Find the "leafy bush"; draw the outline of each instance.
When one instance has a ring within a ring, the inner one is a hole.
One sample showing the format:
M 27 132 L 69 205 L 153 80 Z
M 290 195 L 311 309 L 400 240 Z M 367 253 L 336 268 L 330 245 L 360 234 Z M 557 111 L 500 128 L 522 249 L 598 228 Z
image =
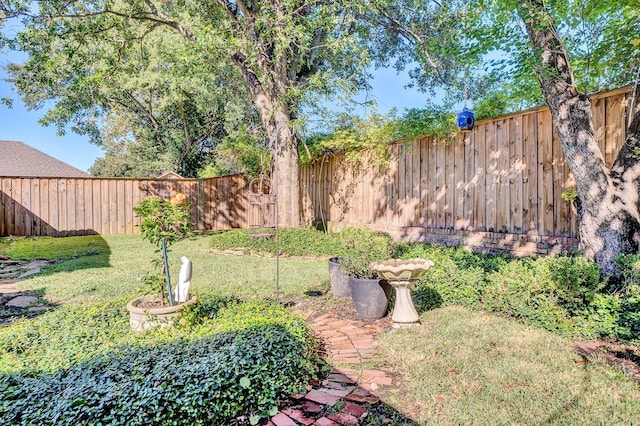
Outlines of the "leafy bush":
M 615 293 L 625 293 L 631 289 L 636 288 L 640 285 L 640 255 L 634 254 L 635 255 L 627 254 L 619 254 L 615 261 L 620 265 L 620 279 L 616 282 L 612 282 L 609 291 Z
M 342 256 L 349 253 L 337 233 L 326 233 L 313 229 L 280 229 L 279 234 L 279 249 L 281 255 L 302 256 Z M 220 250 L 233 249 L 243 249 L 247 251 L 252 251 L 275 254 L 275 240 L 264 238 L 251 238 L 247 230 L 239 230 L 219 231 L 212 236 L 210 244 L 211 248 Z
M 605 284 L 601 281 L 599 267 L 593 262 L 578 256 L 561 255 L 536 259 L 521 259 L 507 264 L 489 275 L 482 301 L 484 309 L 519 319 L 526 323 L 535 325 L 564 334 L 590 338 L 620 335 L 624 330 L 620 325 L 619 318 L 621 303 L 618 297 L 600 293 Z
M 623 303 L 619 296 L 607 294 L 595 294 L 593 299 L 583 311 L 582 315 L 577 322 L 580 335 L 591 338 L 604 337 L 614 337 L 631 338 L 632 334 L 623 323 L 625 322 L 621 317 Z
M 566 327 L 569 318 L 566 311 L 557 305 L 557 297 L 535 274 L 535 262 L 524 260 L 509 263 L 505 265 L 498 271 L 491 273 L 488 278 L 488 283 L 483 294 L 483 306 L 486 310 L 498 313 L 522 320 L 526 323 L 539 325 L 549 330 L 558 331 Z
M 239 415 L 249 415 L 254 424 L 273 410 L 283 396 L 300 390 L 317 371 L 314 343 L 302 319 L 292 317 L 284 307 L 260 301 L 240 302 L 205 298 L 206 302 L 190 311 L 192 327 L 185 329 L 165 328 L 140 336 L 121 330 L 129 325 L 111 307 L 99 309 L 108 313 L 103 317 L 98 316 L 97 309 L 85 317 L 80 310 L 60 311 L 53 318 L 67 317 L 60 329 L 45 313 L 28 327 L 9 327 L 0 331 L 3 344 L 0 363 L 4 364 L 13 343 L 24 342 L 20 353 L 28 360 L 22 367 L 2 365 L 0 379 L 0 424 L 117 424 L 140 425 L 173 424 L 178 418 L 182 424 L 227 424 Z M 91 355 L 74 359 L 73 352 L 79 348 L 63 337 L 72 322 L 78 327 L 77 335 L 91 333 L 83 339 L 97 347 Z M 48 358 L 49 366 L 38 371 L 28 367 L 28 361 L 43 355 L 36 346 L 46 341 L 60 356 Z M 107 341 L 100 340 L 101 332 L 107 332 Z M 115 326 L 116 332 L 108 332 L 109 326 Z
M 185 322 L 184 326 L 190 326 L 199 325 L 209 320 L 213 320 L 217 318 L 220 311 L 222 309 L 238 305 L 242 302 L 239 298 L 231 296 L 221 297 L 210 295 L 204 295 L 199 298 L 196 303 L 185 306 L 182 310 L 181 319 Z
M 419 311 L 428 310 L 441 304 L 450 305 L 476 306 L 481 298 L 486 279 L 486 272 L 496 269 L 498 264 L 505 262 L 506 257 L 493 255 L 474 254 L 462 248 L 450 247 L 443 248 L 432 244 L 420 244 L 410 245 L 402 244 L 398 246 L 397 253 L 400 258 L 424 258 L 434 261 L 434 265 L 429 270 L 417 283 L 413 291 L 413 297 L 416 307 Z
M 344 227 L 338 235 L 340 239 L 346 248 L 356 257 L 371 261 L 385 260 L 392 256 L 394 252 L 394 247 L 391 237 L 387 234 L 371 230 L 367 228 L 349 227 Z
M 563 255 L 540 258 L 535 263 L 535 273 L 549 292 L 553 292 L 557 297 L 558 303 L 567 309 L 573 315 L 577 315 L 593 301 L 596 293 L 604 287 L 605 283 L 602 282 L 600 277 L 601 273 L 599 266 L 594 262 L 577 255 Z
M 369 267 L 370 262 L 386 260 L 394 256 L 394 245 L 391 237 L 387 234 L 374 231 L 366 228 L 346 227 L 340 231 L 339 236 L 345 247 L 350 253 L 348 257 L 341 263 L 340 267 L 347 275 L 358 278 L 365 279 L 372 279 L 377 278 L 377 273 L 373 272 Z

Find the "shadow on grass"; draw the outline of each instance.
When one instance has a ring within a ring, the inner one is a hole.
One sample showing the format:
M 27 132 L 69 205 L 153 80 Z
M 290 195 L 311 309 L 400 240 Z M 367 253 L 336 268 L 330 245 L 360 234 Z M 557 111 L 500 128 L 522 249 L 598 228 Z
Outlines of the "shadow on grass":
M 35 246 L 32 252 L 39 258 L 50 259 L 54 262 L 44 268 L 43 274 L 48 275 L 59 272 L 68 272 L 79 270 L 110 267 L 110 261 L 111 249 L 105 240 L 99 235 L 89 235 L 91 236 L 73 237 L 49 238 L 42 240 L 34 240 Z

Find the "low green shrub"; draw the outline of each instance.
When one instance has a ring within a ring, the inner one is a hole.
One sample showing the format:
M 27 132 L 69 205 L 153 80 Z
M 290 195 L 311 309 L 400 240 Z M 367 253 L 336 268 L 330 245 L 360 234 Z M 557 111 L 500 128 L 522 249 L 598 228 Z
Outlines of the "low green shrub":
M 617 256 L 616 261 L 620 266 L 620 278 L 616 281 L 612 281 L 608 290 L 613 293 L 625 293 L 634 288 L 640 287 L 640 255 L 636 254 L 621 254 Z
M 618 337 L 628 339 L 632 337 L 632 333 L 630 333 L 624 319 L 621 318 L 624 303 L 618 295 L 605 294 L 599 293 L 594 295 L 593 299 L 586 308 L 583 309 L 582 315 L 576 318 L 577 325 L 576 330 L 581 336 L 590 338 L 609 337 Z
M 460 305 L 470 307 L 476 306 L 481 299 L 486 280 L 486 273 L 497 268 L 499 264 L 506 261 L 504 256 L 477 254 L 472 253 L 462 248 L 452 247 L 441 247 L 431 244 L 418 244 L 412 245 L 400 244 L 398 252 L 398 256 L 405 259 L 414 258 L 423 258 L 431 260 L 435 263 L 415 286 L 412 294 L 416 307 L 420 311 L 428 310 L 441 305 Z
M 28 372 L 32 375 L 49 374 L 58 369 L 68 368 L 75 362 L 85 362 L 120 345 L 134 344 L 136 340 L 131 332 L 126 307 L 126 300 L 122 299 L 103 303 L 68 305 L 59 307 L 39 316 L 29 319 L 16 320 L 9 326 L 0 328 L 0 374 L 24 373 Z
M 292 229 L 286 228 L 279 230 L 278 239 L 280 254 L 294 256 L 343 256 L 349 253 L 337 233 L 326 233 L 313 229 Z M 235 230 L 221 231 L 214 234 L 211 238 L 210 247 L 219 250 L 238 249 L 275 254 L 275 240 L 271 238 L 251 238 L 248 230 Z
M 524 322 L 566 335 L 585 338 L 616 337 L 630 338 L 634 335 L 629 329 L 625 319 L 621 317 L 625 303 L 622 297 L 601 292 L 607 282 L 600 280 L 600 269 L 595 263 L 578 256 L 561 255 L 536 259 L 520 259 L 509 263 L 490 274 L 482 299 L 482 307 L 487 310 L 519 319 Z
M 619 298 L 621 299 L 618 323 L 620 329 L 620 337 L 627 340 L 640 341 L 640 286 L 637 284 L 633 284 L 628 286 L 626 293 Z
M 524 260 L 511 262 L 503 266 L 500 270 L 492 272 L 488 277 L 488 283 L 484 290 L 482 305 L 487 311 L 503 314 L 520 320 L 528 324 L 534 324 L 553 331 L 563 331 L 568 327 L 569 317 L 566 311 L 557 304 L 557 296 L 536 275 L 535 261 Z
M 182 310 L 181 318 L 184 322 L 186 327 L 202 324 L 208 320 L 213 320 L 217 318 L 221 309 L 227 308 L 233 306 L 239 305 L 243 301 L 237 297 L 231 296 L 222 297 L 211 295 L 202 296 L 193 304 L 185 306 Z
M 388 259 L 394 255 L 394 245 L 392 239 L 388 234 L 371 230 L 367 228 L 349 227 L 344 227 L 338 234 L 340 240 L 346 249 L 350 251 L 351 257 L 359 258 L 369 262 L 384 260 Z
M 340 269 L 349 276 L 361 279 L 374 279 L 378 277 L 377 273 L 371 270 L 369 266 L 371 262 L 376 262 L 386 260 L 394 256 L 394 245 L 392 239 L 388 234 L 375 231 L 366 228 L 348 227 L 344 227 L 338 235 L 344 246 L 350 252 L 340 265 Z
M 547 290 L 556 296 L 559 304 L 564 307 L 573 315 L 579 315 L 594 299 L 595 295 L 607 284 L 600 279 L 601 272 L 599 266 L 594 262 L 577 255 L 561 255 L 540 258 L 535 261 L 535 274 Z
M 273 411 L 281 398 L 302 389 L 317 372 L 318 365 L 315 353 L 315 343 L 302 319 L 291 316 L 284 307 L 261 301 L 217 300 L 205 297 L 198 307 L 191 309 L 188 328 L 164 328 L 139 336 L 122 329 L 122 322 L 128 327 L 127 318 L 119 320 L 111 307 L 101 310 L 113 312 L 87 326 L 82 321 L 97 317 L 95 312 L 85 317 L 79 310 L 68 314 L 69 320 L 60 329 L 44 314 L 30 328 L 22 327 L 13 330 L 12 334 L 0 329 L 0 340 L 10 336 L 2 348 L 0 363 L 4 364 L 11 343 L 24 342 L 21 352 L 28 362 L 44 353 L 30 353 L 37 343 L 57 347 L 58 357 L 49 357 L 50 368 L 37 370 L 29 368 L 26 363 L 20 368 L 3 365 L 0 376 L 0 423 L 52 425 L 101 424 L 151 425 L 182 424 L 227 424 L 240 415 L 248 415 L 253 424 Z M 71 319 L 75 320 L 79 333 L 92 333 L 84 338 L 97 347 L 91 355 L 74 359 L 69 349 L 60 348 L 69 344 L 63 336 Z M 109 343 L 99 340 L 101 332 L 107 332 Z M 109 333 L 107 329 L 114 324 L 117 332 Z

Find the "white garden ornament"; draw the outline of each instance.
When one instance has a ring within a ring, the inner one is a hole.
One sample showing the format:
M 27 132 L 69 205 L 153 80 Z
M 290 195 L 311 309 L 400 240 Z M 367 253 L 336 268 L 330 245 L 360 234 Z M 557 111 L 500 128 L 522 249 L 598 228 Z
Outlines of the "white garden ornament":
M 175 302 L 180 303 L 187 301 L 190 284 L 192 273 L 192 263 L 187 257 L 183 256 L 181 257 L 182 265 L 181 269 L 179 273 L 179 281 L 174 291 L 174 296 Z

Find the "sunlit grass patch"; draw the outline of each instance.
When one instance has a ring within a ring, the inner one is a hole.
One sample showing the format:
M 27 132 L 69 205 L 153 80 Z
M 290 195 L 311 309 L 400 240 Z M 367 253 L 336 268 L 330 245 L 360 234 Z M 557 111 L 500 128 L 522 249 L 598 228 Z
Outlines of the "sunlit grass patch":
M 448 307 L 428 312 L 422 317 L 423 324 L 419 327 L 386 333 L 379 340 L 379 345 L 393 367 L 401 372 L 404 391 L 395 397 L 399 406 L 408 403 L 419 411 L 420 420 L 433 424 L 545 424 L 551 423 L 574 424 L 626 424 L 637 418 L 640 407 L 640 391 L 637 384 L 598 362 L 584 362 L 572 349 L 570 341 L 545 331 L 526 327 L 509 320 L 459 307 Z

